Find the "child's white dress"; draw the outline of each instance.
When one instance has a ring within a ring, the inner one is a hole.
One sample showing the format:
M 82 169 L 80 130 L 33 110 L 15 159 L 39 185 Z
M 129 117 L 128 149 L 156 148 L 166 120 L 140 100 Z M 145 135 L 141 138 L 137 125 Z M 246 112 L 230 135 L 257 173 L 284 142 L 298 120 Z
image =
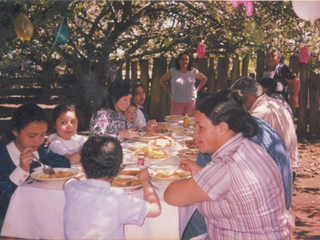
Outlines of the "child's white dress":
M 53 133 L 55 134 L 50 134 L 48 137 L 48 142 L 50 143 L 49 147 L 49 151 L 50 150 L 61 155 L 70 154 L 72 154 L 76 152 L 81 151 L 83 144 L 87 141 L 87 137 L 76 134 L 74 134 L 70 140 L 66 140 L 57 135 L 57 133 Z

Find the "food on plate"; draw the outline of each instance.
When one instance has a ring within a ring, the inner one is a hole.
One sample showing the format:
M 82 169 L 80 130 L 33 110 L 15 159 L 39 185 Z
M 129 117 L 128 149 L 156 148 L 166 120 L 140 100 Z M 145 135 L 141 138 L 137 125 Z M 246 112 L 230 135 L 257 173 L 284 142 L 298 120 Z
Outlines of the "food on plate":
M 63 178 L 72 177 L 74 174 L 70 172 L 66 171 L 59 171 L 54 174 L 48 175 L 50 174 L 44 174 L 39 177 L 41 179 L 56 179 Z
M 134 179 L 133 180 L 131 184 L 128 186 L 125 184 L 128 182 L 132 180 L 132 177 L 130 178 L 117 177 L 112 180 L 111 185 L 112 187 L 132 187 L 141 185 L 141 183 L 138 179 Z
M 147 132 L 142 136 L 145 137 L 153 137 L 154 136 L 153 133 L 149 132 Z
M 184 173 L 180 172 L 177 171 L 172 174 L 171 172 L 170 174 L 170 170 L 166 169 L 166 170 L 162 172 L 162 171 L 155 174 L 154 176 L 158 178 L 164 178 L 173 179 L 177 179 L 186 177 L 186 175 Z
M 150 143 L 149 141 L 149 145 L 159 147 L 172 147 L 177 145 L 177 144 L 172 138 L 165 136 L 161 136 L 157 137 L 153 140 Z
M 119 175 L 137 175 L 139 172 L 139 170 L 123 170 L 119 172 Z
M 165 118 L 169 118 L 178 119 L 184 118 L 184 116 L 182 115 L 168 115 L 170 116 L 166 116 Z
M 140 147 L 138 146 L 132 146 L 128 148 L 129 150 L 134 151 L 138 149 Z
M 190 150 L 186 150 L 180 153 L 188 156 L 197 156 L 199 151 L 200 150 L 198 150 L 188 149 Z
M 135 150 L 133 153 L 135 156 L 138 156 L 138 152 L 141 151 L 145 152 L 145 158 L 150 159 L 158 159 L 167 158 L 168 156 L 168 154 L 163 150 L 157 147 L 149 146 L 142 146 Z
M 186 130 L 185 128 L 172 126 L 165 126 L 163 130 L 168 132 L 177 133 L 185 132 Z

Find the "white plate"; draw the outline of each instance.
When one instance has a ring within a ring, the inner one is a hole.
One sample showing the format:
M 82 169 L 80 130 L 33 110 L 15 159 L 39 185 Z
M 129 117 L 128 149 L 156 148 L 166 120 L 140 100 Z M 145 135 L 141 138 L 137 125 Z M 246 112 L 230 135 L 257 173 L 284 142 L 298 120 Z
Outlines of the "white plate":
M 183 120 L 185 116 L 181 115 L 168 115 L 170 116 L 166 116 L 164 120 L 167 122 L 170 122 L 177 123 L 181 120 Z
M 165 151 L 168 156 L 168 157 L 156 159 L 149 158 L 145 157 L 146 161 L 147 160 L 162 161 L 166 159 L 170 156 L 165 150 L 162 151 Z M 135 155 L 134 156 L 134 151 L 133 150 L 132 155 L 137 158 L 139 156 Z M 152 147 L 154 146 L 147 146 L 151 148 Z M 159 147 L 154 147 L 157 148 Z M 160 149 L 162 150 L 161 147 Z
M 143 136 L 148 132 L 139 132 L 136 138 L 140 140 L 151 140 L 159 136 L 157 135 L 159 134 L 153 133 L 152 132 L 153 136 L 148 136 L 150 137 L 146 136 L 148 137 Z
M 199 150 L 195 149 L 183 149 L 179 151 L 177 155 L 180 158 L 186 159 L 188 160 L 197 161 L 197 156 L 199 152 Z
M 125 190 L 124 191 L 128 193 L 132 193 L 138 191 L 142 188 L 142 185 L 141 184 L 136 186 L 120 187 L 115 187 L 118 188 Z M 119 175 L 116 177 L 114 178 L 118 178 L 127 179 L 129 181 L 135 176 L 133 175 Z
M 42 170 L 42 167 L 39 167 L 34 169 L 34 172 L 31 173 L 31 177 L 34 182 L 49 185 L 61 185 L 65 183 L 68 179 L 72 178 L 78 174 L 79 172 L 80 171 L 76 168 L 54 168 L 55 173 L 56 172 L 60 171 L 69 172 L 73 173 L 73 176 L 63 178 L 51 179 L 44 179 L 38 178 L 44 174 Z
M 184 174 L 186 176 L 179 178 L 164 178 L 156 177 L 155 175 L 160 172 L 164 172 L 162 173 L 168 172 L 168 174 L 172 174 L 171 173 L 174 169 L 174 167 L 166 169 L 157 169 L 149 170 L 150 178 L 150 180 L 155 182 L 164 184 L 168 184 L 175 181 L 183 179 L 187 179 L 187 178 L 191 177 L 191 174 L 187 171 L 180 169 L 179 169 L 175 172 L 179 172 Z

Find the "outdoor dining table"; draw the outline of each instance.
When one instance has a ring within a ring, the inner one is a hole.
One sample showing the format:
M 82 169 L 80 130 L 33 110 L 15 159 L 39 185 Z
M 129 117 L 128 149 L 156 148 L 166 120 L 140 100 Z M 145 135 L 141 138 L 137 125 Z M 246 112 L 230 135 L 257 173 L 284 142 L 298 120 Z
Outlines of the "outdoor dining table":
M 63 214 L 65 199 L 62 185 L 58 186 L 50 186 L 33 182 L 29 180 L 16 189 L 15 192 L 11 198 L 10 202 L 1 233 L 2 236 L 11 237 L 37 239 L 64 239 Z M 152 182 L 157 187 L 156 192 L 158 194 L 162 208 L 162 214 L 155 218 L 146 218 L 142 226 L 129 225 L 125 225 L 125 239 L 180 239 L 181 236 L 196 206 L 192 205 L 185 207 L 177 207 L 169 205 L 164 201 L 163 195 L 168 185 Z M 187 148 L 182 144 L 185 140 L 181 139 L 179 147 L 170 154 L 169 158 L 164 161 L 159 162 L 153 161 L 157 166 L 174 166 L 180 163 L 180 159 L 175 154 L 178 149 Z M 135 158 L 128 151 L 128 147 L 133 144 L 140 144 L 132 140 L 123 144 L 124 158 L 124 164 L 133 164 Z M 133 197 L 143 199 L 143 191 L 141 190 L 129 194 Z

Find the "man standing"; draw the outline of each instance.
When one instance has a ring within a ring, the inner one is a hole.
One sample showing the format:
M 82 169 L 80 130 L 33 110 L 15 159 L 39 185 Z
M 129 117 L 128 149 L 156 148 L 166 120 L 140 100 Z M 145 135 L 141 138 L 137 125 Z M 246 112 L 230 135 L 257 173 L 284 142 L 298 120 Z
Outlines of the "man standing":
M 295 108 L 299 107 L 298 99 L 298 95 L 300 90 L 300 80 L 298 76 L 286 65 L 280 62 L 281 54 L 279 50 L 273 48 L 268 51 L 266 60 L 267 62 L 267 67 L 262 76 L 262 78 L 273 78 L 277 81 L 277 85 L 276 92 L 281 93 L 286 101 L 288 102 L 289 98 L 291 103 Z M 292 84 L 292 92 L 288 95 L 288 86 Z

